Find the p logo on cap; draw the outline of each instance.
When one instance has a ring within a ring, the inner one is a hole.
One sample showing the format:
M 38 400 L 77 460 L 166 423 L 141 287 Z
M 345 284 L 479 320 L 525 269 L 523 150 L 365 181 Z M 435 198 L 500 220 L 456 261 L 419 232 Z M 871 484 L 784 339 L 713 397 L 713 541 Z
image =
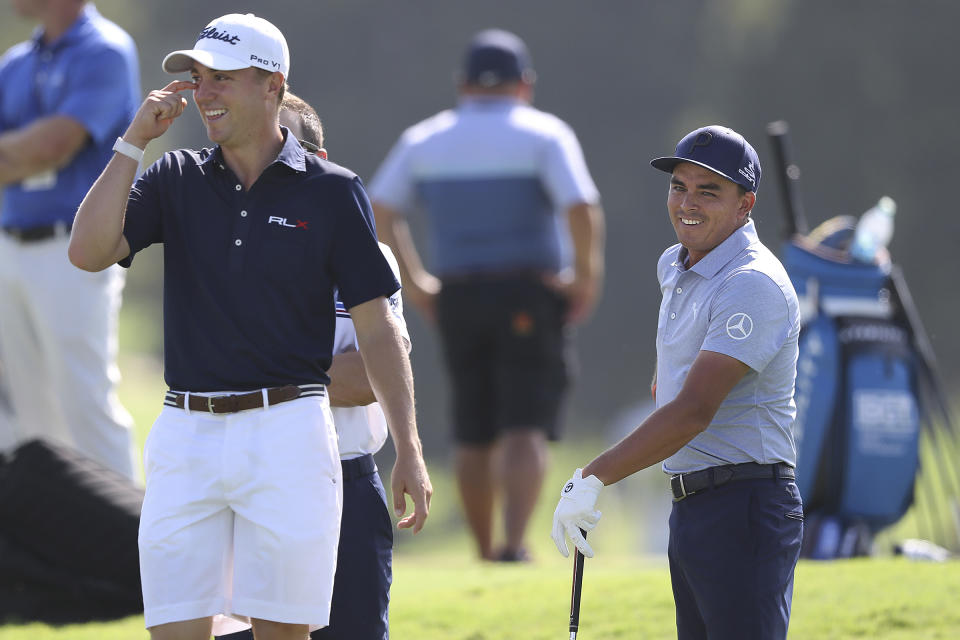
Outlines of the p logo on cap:
M 713 134 L 708 131 L 700 131 L 694 140 L 690 150 L 691 154 L 698 146 L 703 146 L 705 147 L 709 145 L 713 138 Z

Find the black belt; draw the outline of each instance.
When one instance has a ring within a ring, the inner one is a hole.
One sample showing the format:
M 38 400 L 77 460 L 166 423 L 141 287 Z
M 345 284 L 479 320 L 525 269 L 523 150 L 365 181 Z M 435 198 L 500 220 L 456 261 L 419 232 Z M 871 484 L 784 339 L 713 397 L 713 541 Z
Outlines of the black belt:
M 189 411 L 207 412 L 215 414 L 235 413 L 241 411 L 264 407 L 262 390 L 258 390 L 246 393 L 212 396 L 181 393 L 172 391 L 167 391 L 164 402 L 165 405 L 183 409 L 189 394 Z M 271 406 L 289 401 L 300 397 L 319 396 L 325 396 L 325 386 L 320 384 L 307 384 L 298 386 L 293 385 L 271 388 L 267 390 L 267 402 Z
M 376 472 L 377 468 L 374 458 L 372 454 L 366 454 L 355 458 L 341 461 L 343 481 L 348 481 L 364 477 Z
M 795 473 L 794 468 L 783 462 L 772 464 L 763 465 L 752 462 L 711 467 L 702 470 L 671 476 L 670 483 L 675 503 L 703 490 L 719 487 L 731 481 L 753 479 L 795 479 Z
M 45 240 L 56 237 L 64 237 L 69 236 L 71 230 L 72 224 L 61 222 L 55 224 L 35 226 L 26 228 L 7 227 L 3 227 L 3 231 L 18 241 L 26 243 Z

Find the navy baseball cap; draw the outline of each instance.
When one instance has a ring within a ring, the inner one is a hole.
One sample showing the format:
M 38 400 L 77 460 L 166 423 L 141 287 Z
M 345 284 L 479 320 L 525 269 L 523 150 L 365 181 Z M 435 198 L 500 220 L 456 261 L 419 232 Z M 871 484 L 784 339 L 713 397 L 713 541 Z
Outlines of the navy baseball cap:
M 741 135 L 729 128 L 713 125 L 697 129 L 686 135 L 677 145 L 674 156 L 661 157 L 651 160 L 652 167 L 670 173 L 679 162 L 689 162 L 706 168 L 739 185 L 748 191 L 756 192 L 761 178 L 761 167 L 756 151 Z
M 523 41 L 513 33 L 498 29 L 489 29 L 476 34 L 471 41 L 466 53 L 462 79 L 464 83 L 484 87 L 493 87 L 510 81 L 521 80 L 530 84 L 536 79 L 529 53 Z

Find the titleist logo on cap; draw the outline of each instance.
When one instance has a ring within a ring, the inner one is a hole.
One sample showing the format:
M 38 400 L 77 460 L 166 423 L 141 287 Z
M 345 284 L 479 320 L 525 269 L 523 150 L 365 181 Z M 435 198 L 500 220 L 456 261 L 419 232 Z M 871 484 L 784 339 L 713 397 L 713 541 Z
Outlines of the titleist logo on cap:
M 198 38 L 198 42 L 204 39 L 211 39 L 223 41 L 232 45 L 234 45 L 240 41 L 240 36 L 232 35 L 224 31 L 219 31 L 214 27 L 210 26 L 202 30 Z

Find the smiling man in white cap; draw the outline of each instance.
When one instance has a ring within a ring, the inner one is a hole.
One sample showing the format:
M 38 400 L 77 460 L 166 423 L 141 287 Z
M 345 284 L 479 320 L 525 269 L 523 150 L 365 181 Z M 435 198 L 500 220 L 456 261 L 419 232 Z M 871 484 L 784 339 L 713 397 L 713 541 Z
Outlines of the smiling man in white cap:
M 387 419 L 398 454 L 392 477 L 394 511 L 402 516 L 410 493 L 415 509 L 397 525 L 419 531 L 427 516 L 432 489 L 424 464 L 414 415 L 413 386 L 406 346 L 386 299 L 400 287 L 376 240 L 369 201 L 356 174 L 307 152 L 277 119 L 289 69 L 289 54 L 283 35 L 271 23 L 252 15 L 231 14 L 212 21 L 200 34 L 194 49 L 171 52 L 162 64 L 169 73 L 190 71 L 191 81 L 177 81 L 151 93 L 114 149 L 116 153 L 79 208 L 71 240 L 70 259 L 79 268 L 96 272 L 116 262 L 129 267 L 136 252 L 153 243 L 164 243 L 165 380 L 170 388 L 145 448 L 146 495 L 142 512 L 139 541 L 146 624 L 154 640 L 208 640 L 220 613 L 251 622 L 258 640 L 303 640 L 309 631 L 328 624 L 342 506 L 342 475 L 327 391 L 336 317 L 334 289 L 351 315 L 371 385 Z M 131 189 L 146 143 L 164 133 L 186 108 L 184 92 L 191 89 L 214 149 L 170 151 L 144 172 Z
M 260 148 L 262 154 L 283 140 L 281 132 L 275 121 L 285 91 L 290 65 L 289 51 L 283 35 L 273 24 L 252 14 L 229 14 L 214 21 L 201 31 L 193 49 L 176 51 L 166 55 L 162 67 L 169 73 L 190 72 L 194 83 L 210 90 L 202 92 L 198 86 L 194 97 L 211 140 L 226 148 L 245 147 Z M 278 102 L 274 113 L 249 99 L 252 84 L 274 82 L 278 87 L 274 96 Z M 251 126 L 250 117 L 261 120 L 270 119 L 270 126 L 263 127 Z M 201 83 L 205 75 L 209 82 Z

